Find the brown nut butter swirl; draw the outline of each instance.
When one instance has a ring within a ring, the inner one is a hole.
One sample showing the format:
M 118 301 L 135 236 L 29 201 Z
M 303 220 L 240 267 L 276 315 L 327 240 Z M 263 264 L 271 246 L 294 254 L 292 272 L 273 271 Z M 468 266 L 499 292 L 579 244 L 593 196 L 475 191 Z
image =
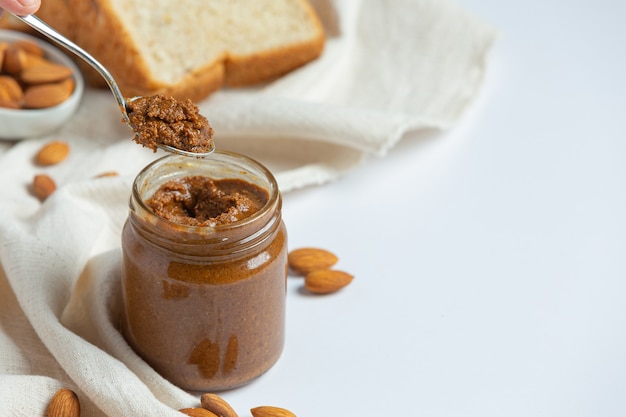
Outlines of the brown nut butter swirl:
M 183 178 L 171 180 L 162 185 L 146 203 L 149 208 L 157 215 L 174 223 L 192 226 L 208 226 L 212 227 L 237 222 L 259 211 L 267 202 L 269 197 L 266 191 L 250 183 L 237 179 L 226 179 L 216 180 L 201 176 L 188 176 Z
M 143 146 L 156 151 L 158 145 L 167 145 L 187 152 L 198 153 L 210 152 L 213 147 L 213 130 L 206 118 L 199 114 L 199 109 L 191 100 L 179 101 L 173 98 L 162 95 L 152 95 L 154 96 L 138 97 L 128 101 L 129 113 L 129 123 L 135 134 L 134 141 Z

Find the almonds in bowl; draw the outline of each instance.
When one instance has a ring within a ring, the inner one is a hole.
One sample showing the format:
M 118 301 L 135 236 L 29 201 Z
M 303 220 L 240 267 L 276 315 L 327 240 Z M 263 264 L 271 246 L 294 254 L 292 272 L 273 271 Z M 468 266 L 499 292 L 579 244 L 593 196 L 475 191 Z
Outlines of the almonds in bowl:
M 21 32 L 8 30 L 0 30 L 0 127 L 0 139 L 15 140 L 45 135 L 59 128 L 76 112 L 84 90 L 84 81 L 78 68 L 69 56 L 52 44 Z

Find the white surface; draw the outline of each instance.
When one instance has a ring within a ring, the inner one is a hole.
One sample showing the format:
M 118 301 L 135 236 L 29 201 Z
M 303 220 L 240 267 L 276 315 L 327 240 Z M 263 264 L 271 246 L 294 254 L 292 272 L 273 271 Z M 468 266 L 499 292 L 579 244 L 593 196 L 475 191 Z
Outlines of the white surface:
M 0 30 L 0 41 L 10 43 L 20 40 L 29 40 L 37 43 L 44 49 L 47 58 L 53 62 L 58 63 L 71 68 L 74 73 L 75 86 L 72 95 L 62 103 L 52 107 L 37 109 L 9 109 L 0 107 L 0 140 L 10 140 L 10 141 L 44 135 L 57 129 L 68 121 L 75 112 L 81 101 L 84 89 L 84 81 L 78 67 L 70 58 L 55 47 L 32 36 L 15 31 L 5 30 Z
M 120 319 L 120 233 L 127 214 L 131 179 L 156 155 L 134 144 L 109 91 L 87 90 L 77 115 L 52 135 L 14 143 L 2 142 L 0 208 L 0 306 L 0 415 L 42 415 L 48 400 L 60 386 L 76 390 L 85 417 L 175 417 L 178 409 L 196 404 L 199 399 L 172 386 L 136 355 L 125 342 L 117 329 Z M 484 73 L 486 53 L 493 40 L 493 30 L 449 0 L 360 1 L 344 0 L 323 0 L 330 35 L 322 58 L 267 85 L 217 92 L 198 105 L 215 129 L 218 149 L 239 145 L 239 151 L 258 159 L 275 173 L 282 191 L 330 182 L 357 167 L 365 153 L 378 154 L 393 147 L 408 129 L 448 128 L 457 122 L 466 103 L 473 102 Z M 32 159 L 44 142 L 54 139 L 66 140 L 72 149 L 67 159 L 57 165 L 39 168 Z M 32 195 L 31 180 L 36 173 L 48 173 L 59 186 L 43 204 Z M 255 396 L 236 408 L 243 413 L 246 408 L 272 400 L 263 383 L 279 388 L 295 378 L 289 374 L 288 379 L 268 377 L 253 387 L 269 397 L 256 403 Z M 291 339 L 284 364 L 294 363 L 293 350 L 301 339 Z M 119 171 L 120 177 L 96 178 L 106 171 Z M 289 404 L 302 417 L 306 404 Z M 299 370 L 305 362 L 297 355 L 292 369 Z M 282 392 L 283 401 L 288 401 L 287 390 Z
M 292 247 L 319 246 L 335 251 L 341 259 L 337 267 L 355 274 L 354 284 L 332 296 L 314 297 L 301 292 L 301 278 L 289 278 L 287 343 L 283 357 L 269 373 L 245 387 L 222 394 L 243 417 L 251 407 L 266 404 L 290 408 L 300 417 L 334 416 L 523 417 L 622 416 L 626 414 L 626 261 L 626 193 L 623 188 L 626 175 L 626 57 L 624 53 L 626 4 L 617 0 L 596 2 L 532 1 L 517 4 L 484 0 L 459 0 L 464 7 L 502 30 L 490 58 L 486 84 L 456 129 L 426 137 L 408 136 L 384 158 L 374 158 L 337 182 L 286 194 L 283 211 Z M 109 144 L 112 132 L 99 133 L 95 124 L 92 145 L 103 150 L 91 158 L 77 161 L 79 150 L 69 156 L 77 172 L 100 172 L 110 168 L 93 160 L 109 156 L 125 143 Z M 30 177 L 17 172 L 19 161 L 29 158 L 36 144 L 26 149 L 24 142 L 8 151 L 16 162 L 16 174 L 3 179 L 25 189 Z M 79 183 L 63 191 L 76 204 L 83 204 L 91 189 Z M 63 185 L 71 181 L 61 165 L 50 170 Z M 121 156 L 120 165 L 132 167 L 140 149 Z M 22 363 L 40 364 L 48 359 L 45 355 L 24 357 Z M 20 390 L 24 403 L 44 400 Z M 117 198 L 126 202 L 126 195 L 97 195 L 104 200 Z M 124 203 L 119 210 L 115 219 L 126 215 Z M 1 322 L 12 331 L 14 321 Z M 16 339 L 38 342 L 33 331 L 29 339 Z
M 622 416 L 626 414 L 626 136 L 626 24 L 626 3 L 619 1 L 582 2 L 552 1 L 509 2 L 464 0 L 460 4 L 499 28 L 502 33 L 494 48 L 484 90 L 456 130 L 428 138 L 407 138 L 384 159 L 373 159 L 337 183 L 285 195 L 284 212 L 292 247 L 318 245 L 335 251 L 341 259 L 337 267 L 355 273 L 355 282 L 337 295 L 313 298 L 300 292 L 301 280 L 291 277 L 288 298 L 288 338 L 283 358 L 273 370 L 247 387 L 223 394 L 239 410 L 266 403 L 292 408 L 299 417 L 314 416 Z

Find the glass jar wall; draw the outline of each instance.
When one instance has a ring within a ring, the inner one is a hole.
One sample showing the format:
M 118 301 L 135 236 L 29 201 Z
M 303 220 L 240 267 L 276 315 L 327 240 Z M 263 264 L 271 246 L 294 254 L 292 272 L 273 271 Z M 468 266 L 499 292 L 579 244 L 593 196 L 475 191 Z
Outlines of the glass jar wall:
M 281 197 L 275 179 L 265 167 L 241 155 L 225 152 L 215 152 L 211 157 L 202 159 L 170 155 L 160 159 L 145 168 L 134 181 L 130 203 L 129 216 L 122 233 L 123 268 L 122 285 L 125 311 L 122 331 L 127 341 L 142 358 L 164 377 L 184 389 L 209 391 L 231 388 L 247 383 L 267 371 L 278 359 L 283 348 L 287 263 L 286 230 L 281 217 Z M 182 224 L 177 217 L 167 220 L 146 203 L 165 183 L 181 183 L 183 192 L 190 187 L 190 178 L 202 178 L 225 183 L 233 190 L 244 193 L 263 193 L 265 197 L 259 207 L 248 207 L 247 217 L 230 222 L 206 225 Z

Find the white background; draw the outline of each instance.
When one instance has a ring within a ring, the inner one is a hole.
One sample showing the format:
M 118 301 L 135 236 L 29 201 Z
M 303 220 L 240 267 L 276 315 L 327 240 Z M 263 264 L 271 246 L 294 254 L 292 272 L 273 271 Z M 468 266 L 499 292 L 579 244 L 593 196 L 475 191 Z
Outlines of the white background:
M 302 278 L 289 277 L 287 342 L 282 358 L 272 370 L 248 386 L 222 394 L 240 413 L 262 404 L 287 407 L 300 416 L 483 416 L 625 416 L 626 408 L 626 2 L 619 0 L 530 0 L 522 2 L 487 0 L 460 0 L 460 4 L 501 31 L 490 57 L 485 86 L 456 129 L 440 134 L 408 136 L 384 158 L 370 160 L 345 178 L 325 186 L 286 194 L 282 211 L 289 231 L 290 247 L 317 246 L 332 250 L 341 258 L 336 267 L 356 275 L 352 285 L 331 296 L 311 296 L 302 291 Z

